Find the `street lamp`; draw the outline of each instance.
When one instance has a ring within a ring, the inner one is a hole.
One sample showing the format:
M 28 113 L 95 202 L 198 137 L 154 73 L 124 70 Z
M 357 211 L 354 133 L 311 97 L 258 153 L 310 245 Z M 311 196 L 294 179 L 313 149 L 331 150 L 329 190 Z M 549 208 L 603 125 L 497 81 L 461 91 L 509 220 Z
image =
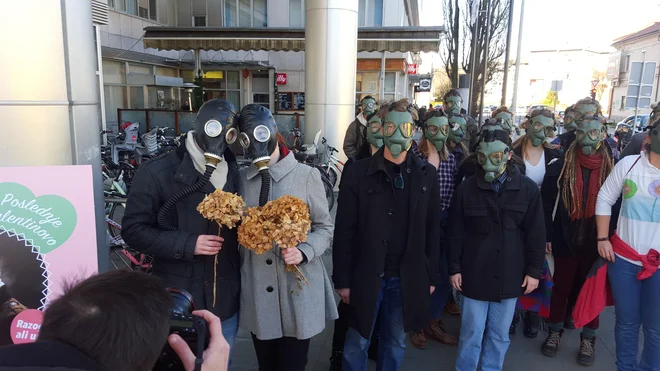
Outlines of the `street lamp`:
M 189 109 L 191 111 L 193 110 L 192 107 L 191 95 L 194 89 L 200 87 L 192 83 L 184 83 L 182 86 L 186 91 L 188 93 L 188 97 Z

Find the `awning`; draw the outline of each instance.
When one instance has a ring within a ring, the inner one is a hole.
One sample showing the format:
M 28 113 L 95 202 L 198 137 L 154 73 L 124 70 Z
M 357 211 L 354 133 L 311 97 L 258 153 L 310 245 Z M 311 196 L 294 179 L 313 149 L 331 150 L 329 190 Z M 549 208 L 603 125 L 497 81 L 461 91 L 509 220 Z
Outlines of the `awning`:
M 147 27 L 143 38 L 145 47 L 163 50 L 233 50 L 256 51 L 260 50 L 273 51 L 305 51 L 305 29 L 285 28 L 248 28 L 172 27 Z M 360 27 L 358 31 L 358 52 L 365 52 L 439 52 L 440 35 L 445 32 L 444 27 L 402 27 L 364 28 Z

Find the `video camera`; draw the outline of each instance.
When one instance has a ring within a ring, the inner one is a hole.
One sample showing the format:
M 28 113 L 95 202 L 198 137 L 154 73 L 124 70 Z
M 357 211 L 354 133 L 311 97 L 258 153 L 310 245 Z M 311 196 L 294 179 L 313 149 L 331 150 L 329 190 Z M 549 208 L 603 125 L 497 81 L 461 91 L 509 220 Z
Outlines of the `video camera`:
M 201 369 L 201 358 L 209 343 L 210 336 L 207 323 L 203 318 L 193 315 L 194 305 L 191 294 L 184 290 L 168 288 L 168 292 L 171 294 L 174 304 L 170 314 L 170 334 L 178 334 L 189 346 L 197 358 L 196 364 L 197 368 Z M 178 356 L 167 343 L 166 343 L 156 364 L 153 369 L 155 371 L 185 371 L 184 367 Z

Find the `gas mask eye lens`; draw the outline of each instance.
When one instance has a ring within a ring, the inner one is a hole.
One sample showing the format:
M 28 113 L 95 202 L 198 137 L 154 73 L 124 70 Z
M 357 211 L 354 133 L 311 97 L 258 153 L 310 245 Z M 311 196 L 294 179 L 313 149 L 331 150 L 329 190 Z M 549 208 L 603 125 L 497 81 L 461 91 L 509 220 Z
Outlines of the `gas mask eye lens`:
M 598 137 L 600 134 L 600 130 L 598 129 L 593 129 L 588 132 L 590 138 L 594 139 L 598 138 Z
M 247 134 L 245 133 L 240 133 L 239 137 L 240 137 L 239 141 L 242 147 L 246 149 L 248 149 L 250 144 L 250 140 Z
M 452 123 L 451 125 L 451 129 L 454 131 L 458 131 L 460 128 L 460 124 L 458 123 Z
M 486 162 L 486 155 L 484 153 L 480 152 L 478 152 L 477 155 L 477 159 L 480 165 L 484 165 Z
M 216 120 L 210 120 L 208 121 L 207 121 L 204 127 L 205 134 L 210 137 L 216 137 L 220 135 L 222 131 L 222 126 L 220 122 Z
M 226 134 L 225 139 L 227 143 L 231 145 L 232 144 L 236 141 L 237 133 L 237 132 L 236 128 L 231 128 Z
M 271 133 L 269 129 L 264 125 L 259 125 L 254 129 L 253 134 L 255 139 L 259 142 L 263 143 L 267 142 L 270 138 Z
M 432 136 L 434 136 L 438 133 L 439 129 L 438 126 L 432 125 L 430 125 L 427 127 L 429 132 Z
M 534 123 L 533 127 L 536 132 L 540 132 L 544 127 L 543 123 L 537 122 L 538 123 Z
M 505 155 L 503 151 L 499 151 L 501 152 L 496 152 L 492 154 L 489 156 L 494 165 L 498 165 L 502 163 Z
M 386 122 L 385 125 L 384 130 L 385 128 L 384 134 L 389 137 L 390 136 L 392 136 L 396 130 L 397 126 L 395 123 L 391 122 Z
M 447 135 L 448 131 L 448 126 L 446 125 L 444 125 L 439 128 L 439 129 L 442 133 L 443 135 Z
M 366 108 L 373 109 L 375 107 L 375 103 L 371 102 L 367 103 L 364 105 Z
M 376 133 L 380 130 L 381 126 L 382 125 L 377 122 L 372 122 L 371 125 L 371 131 L 372 133 Z
M 414 130 L 414 125 L 411 123 L 402 123 L 400 126 L 400 130 L 402 135 L 407 138 L 408 138 L 412 137 Z

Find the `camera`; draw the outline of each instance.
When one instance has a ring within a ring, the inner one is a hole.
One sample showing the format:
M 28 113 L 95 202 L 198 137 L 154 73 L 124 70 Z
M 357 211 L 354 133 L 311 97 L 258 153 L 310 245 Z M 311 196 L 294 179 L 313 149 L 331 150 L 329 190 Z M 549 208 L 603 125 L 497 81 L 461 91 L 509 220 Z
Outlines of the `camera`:
M 184 290 L 172 288 L 166 289 L 170 294 L 174 302 L 170 315 L 170 334 L 177 334 L 186 342 L 193 352 L 198 358 L 202 356 L 209 343 L 209 335 L 208 326 L 206 322 L 203 318 L 193 315 L 194 303 L 191 294 Z M 166 343 L 156 364 L 153 369 L 155 371 L 183 371 L 185 370 L 181 361 L 178 356 L 167 343 Z

